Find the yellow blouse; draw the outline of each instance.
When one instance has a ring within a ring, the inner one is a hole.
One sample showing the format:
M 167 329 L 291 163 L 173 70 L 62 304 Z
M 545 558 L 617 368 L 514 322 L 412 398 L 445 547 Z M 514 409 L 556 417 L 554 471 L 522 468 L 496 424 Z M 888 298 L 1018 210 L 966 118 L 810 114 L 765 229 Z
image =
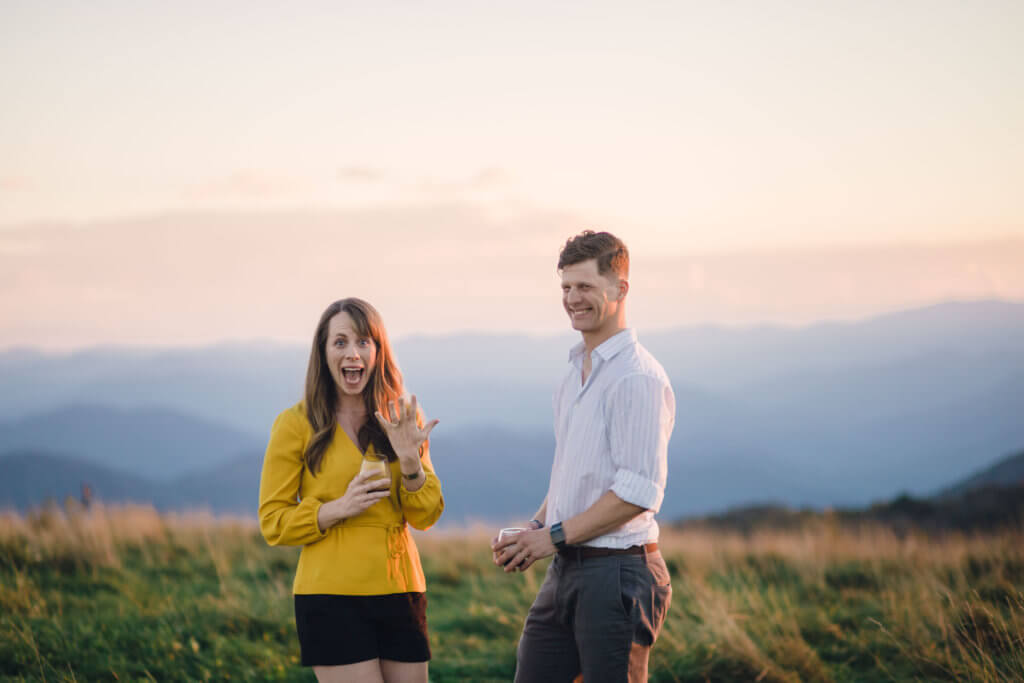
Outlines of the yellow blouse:
M 303 404 L 299 403 L 281 413 L 273 425 L 262 468 L 258 513 L 262 534 L 270 545 L 302 545 L 302 549 L 293 585 L 294 594 L 375 595 L 425 591 L 425 581 L 419 555 L 405 522 L 418 529 L 430 528 L 439 518 L 444 506 L 440 483 L 433 469 L 428 450 L 424 448 L 422 463 L 426 478 L 421 488 L 412 493 L 405 488 L 398 461 L 390 463 L 391 494 L 360 513 L 321 533 L 317 523 L 318 510 L 323 503 L 341 497 L 360 469 L 363 454 L 339 426 L 314 478 L 304 465 L 304 454 L 312 434 L 312 427 L 305 415 Z

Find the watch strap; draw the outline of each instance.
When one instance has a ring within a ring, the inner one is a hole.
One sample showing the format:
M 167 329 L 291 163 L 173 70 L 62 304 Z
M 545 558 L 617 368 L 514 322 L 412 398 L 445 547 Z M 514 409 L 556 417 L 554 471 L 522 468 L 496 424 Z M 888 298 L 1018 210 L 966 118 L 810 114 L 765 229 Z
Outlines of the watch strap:
M 550 527 L 550 534 L 551 540 L 556 549 L 561 550 L 566 547 L 565 534 L 562 528 L 562 523 L 558 522 Z

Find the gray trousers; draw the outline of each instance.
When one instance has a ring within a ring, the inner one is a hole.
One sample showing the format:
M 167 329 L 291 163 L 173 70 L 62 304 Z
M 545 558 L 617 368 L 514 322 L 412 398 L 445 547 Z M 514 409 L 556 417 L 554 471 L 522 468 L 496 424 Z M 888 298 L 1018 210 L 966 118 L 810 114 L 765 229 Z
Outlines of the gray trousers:
M 584 559 L 556 555 L 548 570 L 543 584 L 527 616 L 517 651 L 516 683 L 569 683 L 582 673 L 584 683 L 646 681 L 649 652 L 663 624 L 671 599 L 670 575 L 659 551 L 639 555 L 621 555 Z

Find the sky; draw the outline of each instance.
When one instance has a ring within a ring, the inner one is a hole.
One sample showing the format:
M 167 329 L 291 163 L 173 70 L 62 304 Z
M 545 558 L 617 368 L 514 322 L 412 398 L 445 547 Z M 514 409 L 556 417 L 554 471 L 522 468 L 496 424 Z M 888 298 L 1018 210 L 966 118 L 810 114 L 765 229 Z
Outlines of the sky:
M 100 344 L 194 345 L 235 338 L 306 339 L 322 307 L 335 298 L 358 294 L 377 304 L 394 334 L 437 334 L 461 330 L 555 332 L 564 330 L 554 266 L 561 243 L 582 228 L 608 229 L 626 239 L 633 255 L 630 321 L 646 328 L 693 324 L 790 324 L 862 316 L 950 299 L 1024 298 L 1024 19 L 1024 3 L 979 2 L 495 2 L 270 3 L 4 2 L 0 19 L 0 348 L 31 346 L 60 350 Z

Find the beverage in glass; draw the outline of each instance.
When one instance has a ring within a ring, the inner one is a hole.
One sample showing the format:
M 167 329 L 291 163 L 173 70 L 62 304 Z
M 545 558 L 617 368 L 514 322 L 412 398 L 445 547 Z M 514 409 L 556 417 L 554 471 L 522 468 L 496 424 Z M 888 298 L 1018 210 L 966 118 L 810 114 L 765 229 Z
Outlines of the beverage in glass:
M 499 541 L 503 540 L 507 537 L 513 536 L 523 532 L 527 530 L 526 528 L 518 527 L 511 527 L 507 528 L 504 528 L 500 530 L 498 539 Z
M 517 535 L 528 529 L 520 527 L 510 527 L 508 528 L 504 528 L 499 531 L 498 538 L 499 542 L 509 537 Z M 506 567 L 510 561 L 511 563 L 511 558 L 505 563 Z
M 387 460 L 381 456 L 373 453 L 368 453 L 364 455 L 361 465 L 360 473 L 370 472 L 374 473 L 373 481 L 380 480 L 379 485 L 375 486 L 376 490 L 390 488 L 390 473 Z

